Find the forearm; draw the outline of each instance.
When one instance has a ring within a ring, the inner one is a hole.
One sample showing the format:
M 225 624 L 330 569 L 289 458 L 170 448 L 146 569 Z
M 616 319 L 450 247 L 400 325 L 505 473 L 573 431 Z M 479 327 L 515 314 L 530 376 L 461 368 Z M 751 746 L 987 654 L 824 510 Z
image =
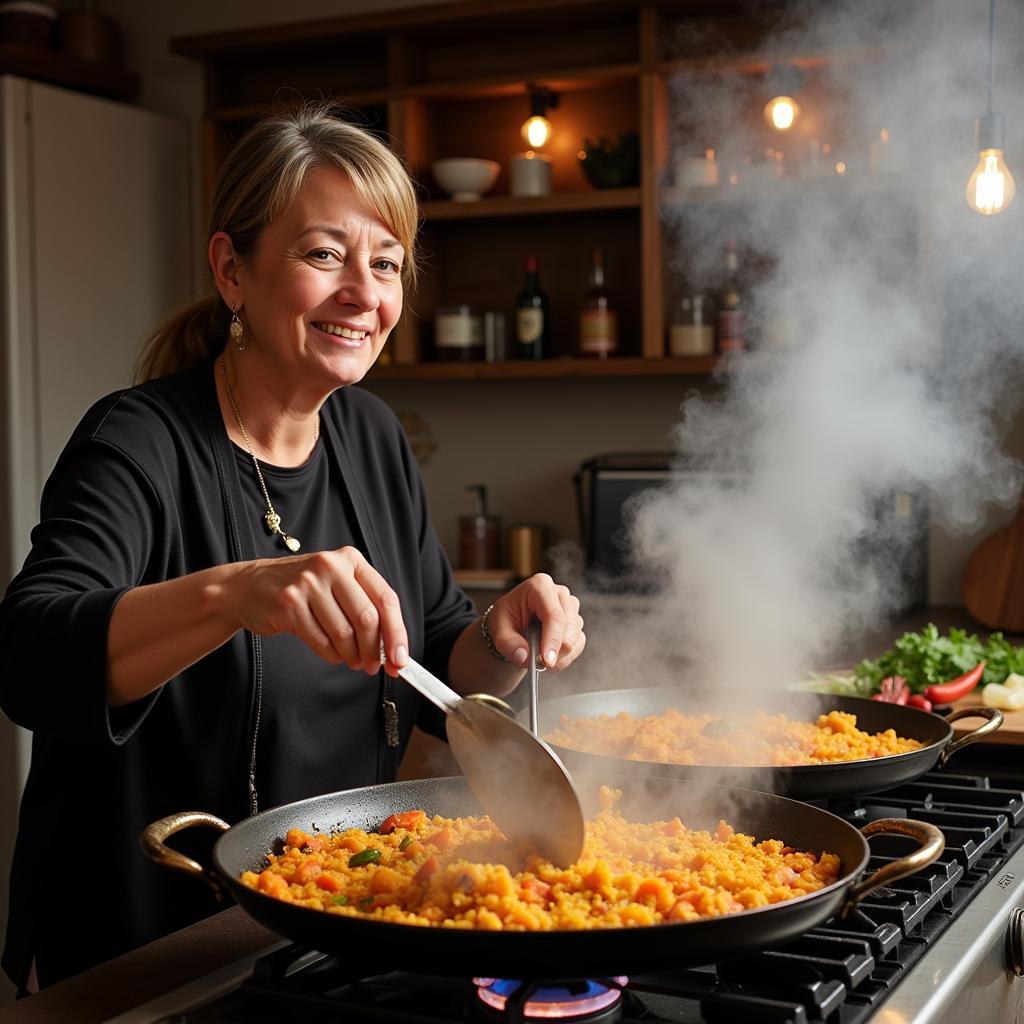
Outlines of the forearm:
M 512 692 L 523 678 L 524 670 L 518 666 L 500 661 L 489 652 L 480 628 L 480 620 L 476 619 L 463 630 L 453 646 L 448 663 L 450 686 L 461 694 L 488 693 L 498 696 L 504 696 Z
M 228 640 L 241 626 L 230 596 L 230 585 L 239 570 L 237 566 L 225 564 L 165 582 L 135 588 L 127 592 L 116 605 L 110 620 L 107 648 L 107 700 L 112 707 L 139 700 Z

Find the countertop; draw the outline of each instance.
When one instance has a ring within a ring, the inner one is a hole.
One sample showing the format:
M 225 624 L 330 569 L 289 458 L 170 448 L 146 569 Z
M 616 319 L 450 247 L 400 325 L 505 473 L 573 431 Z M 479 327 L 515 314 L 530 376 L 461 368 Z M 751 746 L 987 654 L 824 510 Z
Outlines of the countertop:
M 0 1011 L 0 1023 L 7 1024 L 97 1024 L 274 943 L 280 938 L 252 920 L 237 906 L 84 973 Z M 985 633 L 962 609 L 932 607 L 916 611 L 864 640 L 849 660 L 880 655 L 903 631 L 918 630 L 931 621 L 944 631 L 954 626 Z M 1023 643 L 1024 637 L 1010 637 Z
M 214 916 L 45 990 L 0 1010 L 0 1021 L 21 1024 L 98 1024 L 280 940 L 278 936 L 258 924 L 238 907 L 232 907 Z

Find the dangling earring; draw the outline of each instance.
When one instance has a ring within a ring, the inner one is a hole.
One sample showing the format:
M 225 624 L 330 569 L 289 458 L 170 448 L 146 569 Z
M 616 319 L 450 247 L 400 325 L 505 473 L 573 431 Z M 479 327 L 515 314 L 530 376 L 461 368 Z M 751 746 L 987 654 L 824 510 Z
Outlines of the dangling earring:
M 231 340 L 239 352 L 243 351 L 246 347 L 246 342 L 244 338 L 244 328 L 242 323 L 237 314 L 237 306 L 232 312 L 232 316 L 229 328 L 229 335 Z

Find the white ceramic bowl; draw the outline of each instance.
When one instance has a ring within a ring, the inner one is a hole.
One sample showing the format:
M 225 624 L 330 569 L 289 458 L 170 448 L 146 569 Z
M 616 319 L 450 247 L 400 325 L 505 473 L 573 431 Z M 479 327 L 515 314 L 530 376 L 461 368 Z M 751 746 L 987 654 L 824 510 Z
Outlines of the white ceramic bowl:
M 454 201 L 471 201 L 480 200 L 481 194 L 493 187 L 501 167 L 497 162 L 475 158 L 449 158 L 435 161 L 432 166 L 434 177 L 442 189 L 449 194 Z

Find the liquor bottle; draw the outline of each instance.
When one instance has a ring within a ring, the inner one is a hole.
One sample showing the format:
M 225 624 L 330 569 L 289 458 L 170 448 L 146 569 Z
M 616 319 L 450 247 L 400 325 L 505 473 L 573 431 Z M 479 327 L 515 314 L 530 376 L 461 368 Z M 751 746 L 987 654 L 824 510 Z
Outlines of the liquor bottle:
M 523 287 L 517 298 L 515 312 L 515 357 L 523 359 L 542 359 L 550 354 L 550 335 L 547 296 L 539 286 L 538 262 L 536 256 L 528 256 L 526 262 L 526 274 Z
M 580 313 L 579 352 L 581 356 L 604 358 L 614 354 L 618 348 L 617 325 L 617 315 L 610 293 L 605 285 L 602 250 L 594 249 L 587 287 L 583 297 Z
M 726 275 L 718 305 L 718 348 L 721 353 L 743 352 L 747 347 L 741 294 L 739 285 L 738 260 L 735 243 L 730 239 L 725 242 L 725 265 Z

